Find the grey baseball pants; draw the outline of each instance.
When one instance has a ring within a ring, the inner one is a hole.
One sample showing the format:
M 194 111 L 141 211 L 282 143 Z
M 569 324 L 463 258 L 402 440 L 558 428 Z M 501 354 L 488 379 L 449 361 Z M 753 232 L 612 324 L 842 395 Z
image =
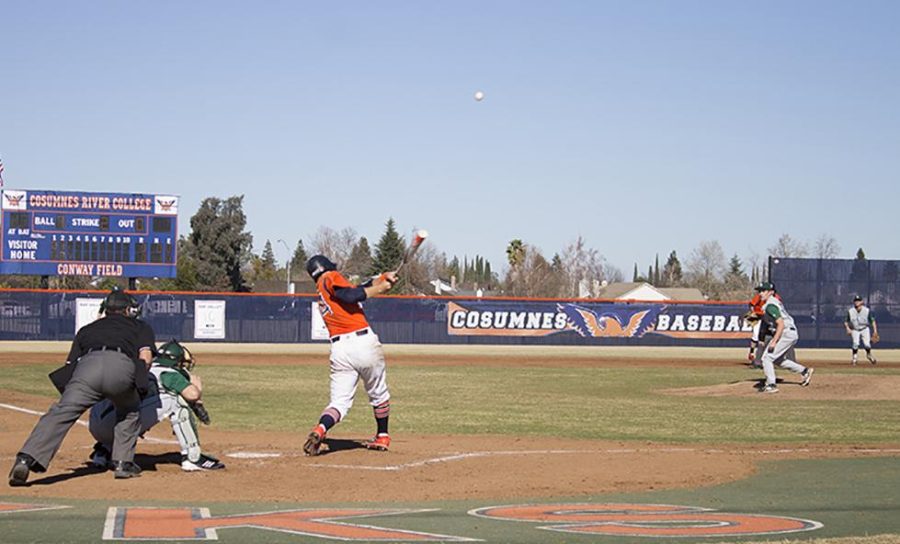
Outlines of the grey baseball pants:
M 140 429 L 139 412 L 140 398 L 135 387 L 136 363 L 132 359 L 116 351 L 95 351 L 83 356 L 78 362 L 72 377 L 59 401 L 53 405 L 40 419 L 20 451 L 30 456 L 46 470 L 58 450 L 64 438 L 72 426 L 84 412 L 104 398 L 109 398 L 116 408 L 117 418 L 114 434 L 112 461 L 133 461 L 136 444 Z

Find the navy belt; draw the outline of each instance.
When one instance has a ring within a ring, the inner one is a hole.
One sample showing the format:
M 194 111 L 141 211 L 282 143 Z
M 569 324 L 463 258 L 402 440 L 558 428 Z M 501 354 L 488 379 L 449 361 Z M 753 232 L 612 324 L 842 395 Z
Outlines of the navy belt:
M 358 336 L 363 336 L 369 334 L 369 328 L 364 328 L 366 329 L 361 329 L 357 331 L 343 335 L 339 335 L 329 338 L 332 343 L 338 342 L 342 337 L 347 336 L 353 335 Z

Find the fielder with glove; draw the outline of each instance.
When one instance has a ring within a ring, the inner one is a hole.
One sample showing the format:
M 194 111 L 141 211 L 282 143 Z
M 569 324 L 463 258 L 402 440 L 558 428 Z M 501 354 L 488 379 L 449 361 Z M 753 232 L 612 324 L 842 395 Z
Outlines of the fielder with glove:
M 867 360 L 873 365 L 878 363 L 872 353 L 872 344 L 876 343 L 880 340 L 878 332 L 877 324 L 868 307 L 866 307 L 861 296 L 858 295 L 853 298 L 853 306 L 849 308 L 847 316 L 845 320 L 845 327 L 852 340 L 852 354 L 851 365 L 855 366 L 857 363 L 859 347 L 861 342 L 866 353 Z
M 182 458 L 181 469 L 187 472 L 222 469 L 226 466 L 213 456 L 202 453 L 198 436 L 196 419 L 208 425 L 211 419 L 202 401 L 202 383 L 199 376 L 192 374 L 195 362 L 189 350 L 173 339 L 160 347 L 150 369 L 150 392 L 142 401 L 140 408 L 140 432 L 141 436 L 162 420 L 168 419 L 180 446 Z M 116 410 L 109 401 L 103 401 L 92 408 L 90 415 L 89 430 L 97 441 L 91 456 L 91 463 L 98 468 L 106 468 L 113 440 L 113 430 L 116 420 Z

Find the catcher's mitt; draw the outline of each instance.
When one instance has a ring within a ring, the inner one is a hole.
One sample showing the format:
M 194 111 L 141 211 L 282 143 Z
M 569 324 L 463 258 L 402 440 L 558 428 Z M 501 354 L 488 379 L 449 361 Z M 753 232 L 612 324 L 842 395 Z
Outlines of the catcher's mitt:
M 202 402 L 198 401 L 197 402 L 191 403 L 190 406 L 192 410 L 198 419 L 205 425 L 209 425 L 211 421 L 210 416 L 208 412 Z
M 752 310 L 747 311 L 742 317 L 743 321 L 752 325 L 760 320 L 760 316 Z
M 877 332 L 872 334 L 871 339 L 872 344 L 875 344 L 879 342 L 880 340 L 880 336 Z

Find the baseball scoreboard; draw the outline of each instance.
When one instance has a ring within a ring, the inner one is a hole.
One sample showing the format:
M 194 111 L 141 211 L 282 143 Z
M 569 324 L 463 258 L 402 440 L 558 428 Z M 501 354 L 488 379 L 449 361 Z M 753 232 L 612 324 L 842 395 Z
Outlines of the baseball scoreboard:
M 18 190 L 2 189 L 0 224 L 0 274 L 23 274 L 49 276 L 72 276 L 176 277 L 178 196 L 167 195 L 71 192 L 40 190 Z

